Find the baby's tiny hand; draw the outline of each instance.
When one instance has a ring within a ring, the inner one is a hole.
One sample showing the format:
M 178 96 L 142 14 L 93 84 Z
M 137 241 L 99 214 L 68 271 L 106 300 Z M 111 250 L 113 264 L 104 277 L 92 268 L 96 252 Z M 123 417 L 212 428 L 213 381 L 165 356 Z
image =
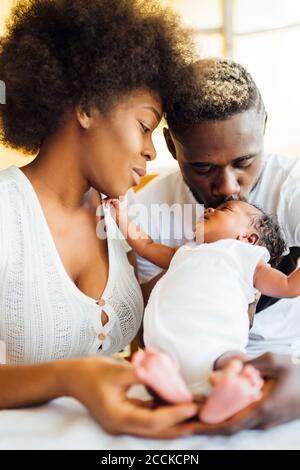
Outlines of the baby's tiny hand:
M 105 204 L 110 206 L 110 211 L 114 219 L 118 224 L 120 217 L 121 216 L 123 215 L 127 216 L 127 200 L 126 196 L 120 196 L 120 198 L 119 199 L 115 198 L 107 198 L 103 201 Z

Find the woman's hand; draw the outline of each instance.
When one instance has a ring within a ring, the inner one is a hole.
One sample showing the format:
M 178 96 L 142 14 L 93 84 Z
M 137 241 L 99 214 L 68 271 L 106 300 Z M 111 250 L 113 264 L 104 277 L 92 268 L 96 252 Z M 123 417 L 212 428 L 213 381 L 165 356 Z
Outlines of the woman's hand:
M 286 356 L 269 353 L 267 353 L 249 362 L 258 369 L 265 380 L 265 385 L 262 399 L 246 408 L 227 421 L 216 425 L 207 425 L 199 423 L 195 432 L 203 434 L 221 434 L 230 435 L 245 429 L 264 429 L 290 421 L 294 419 L 300 418 L 300 366 L 292 363 L 290 356 Z
M 155 409 L 149 407 L 149 403 L 144 403 L 139 400 L 130 400 L 125 396 L 130 387 L 138 382 L 131 365 L 126 363 L 120 363 L 108 358 L 91 357 L 71 361 L 67 371 L 63 369 L 61 373 L 64 393 L 77 399 L 88 408 L 91 414 L 107 432 L 115 435 L 123 433 L 146 437 L 167 438 L 173 438 L 193 434 L 197 422 L 183 422 L 197 414 L 198 406 L 194 404 L 188 404 L 172 406 L 162 406 Z

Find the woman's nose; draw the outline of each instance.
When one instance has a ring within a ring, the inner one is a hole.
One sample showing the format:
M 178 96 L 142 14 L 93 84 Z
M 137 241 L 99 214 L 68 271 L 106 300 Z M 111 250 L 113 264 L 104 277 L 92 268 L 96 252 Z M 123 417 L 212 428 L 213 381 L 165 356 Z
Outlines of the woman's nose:
M 153 143 L 152 140 L 149 143 L 148 141 L 147 147 L 143 150 L 142 154 L 146 161 L 151 161 L 155 159 L 157 155 L 157 153 Z
M 214 213 L 215 209 L 213 208 L 207 208 L 205 211 L 205 213 L 210 214 Z

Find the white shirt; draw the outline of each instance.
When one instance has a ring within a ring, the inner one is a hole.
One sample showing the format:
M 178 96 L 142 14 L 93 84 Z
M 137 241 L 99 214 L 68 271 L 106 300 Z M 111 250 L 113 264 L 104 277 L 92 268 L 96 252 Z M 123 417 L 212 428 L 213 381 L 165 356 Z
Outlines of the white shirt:
M 104 213 L 108 236 L 109 268 L 108 281 L 102 296 L 105 304 L 102 308 L 92 299 L 79 290 L 66 271 L 60 258 L 45 217 L 34 189 L 29 180 L 21 170 L 16 167 L 12 167 L 0 173 L 0 342 L 6 346 L 6 363 L 31 363 L 78 356 L 98 354 L 110 354 L 121 350 L 131 341 L 139 329 L 143 312 L 143 302 L 140 288 L 126 254 L 126 243 L 116 237 L 117 226 L 110 215 L 109 210 Z M 101 320 L 102 309 L 110 320 L 103 326 Z
M 207 390 L 207 380 L 217 358 L 229 351 L 239 351 L 244 352 L 248 342 L 249 326 L 248 305 L 254 301 L 256 290 L 253 285 L 254 273 L 259 260 L 269 261 L 270 256 L 266 248 L 227 238 L 213 243 L 190 246 L 184 245 L 176 252 L 166 273 L 154 287 L 145 310 L 144 323 L 144 344 L 166 352 L 179 364 L 182 376 L 194 392 L 203 393 Z
M 290 159 L 282 156 L 266 154 L 264 158 L 264 167 L 259 182 L 249 196 L 249 202 L 254 203 L 269 213 L 275 214 L 283 230 L 286 239 L 289 246 L 300 246 L 300 159 Z M 197 219 L 196 212 L 201 213 L 203 207 L 197 203 L 192 193 L 183 180 L 180 170 L 176 170 L 165 176 L 157 177 L 135 195 L 135 199 L 144 209 L 137 219 L 143 229 L 156 241 L 172 246 L 176 246 L 184 243 L 186 238 L 176 239 L 176 232 L 180 233 L 181 223 L 181 218 L 175 210 L 171 226 L 168 217 L 160 216 L 156 204 L 165 204 L 172 205 L 176 203 L 183 208 L 185 204 L 191 204 L 193 208 L 193 215 L 185 220 L 186 229 L 191 232 Z M 250 334 L 248 349 L 249 355 L 257 355 L 267 351 L 290 354 L 300 346 L 300 298 L 294 299 L 283 299 L 255 316 L 255 322 Z M 144 259 L 138 257 L 139 275 L 142 283 L 147 282 L 162 270 Z M 148 222 L 152 212 L 152 224 Z M 132 216 L 135 212 L 134 205 L 132 207 Z

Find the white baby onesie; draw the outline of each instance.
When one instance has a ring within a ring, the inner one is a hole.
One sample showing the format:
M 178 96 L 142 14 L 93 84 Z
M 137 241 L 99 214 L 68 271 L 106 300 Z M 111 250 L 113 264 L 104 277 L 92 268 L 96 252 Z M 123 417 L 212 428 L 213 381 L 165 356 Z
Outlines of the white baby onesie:
M 156 285 L 152 292 L 145 311 L 144 324 L 144 344 L 166 352 L 178 362 L 185 381 L 194 392 L 205 393 L 208 389 L 208 377 L 212 370 L 215 360 L 226 351 L 244 351 L 248 342 L 249 328 L 248 306 L 254 299 L 256 290 L 253 285 L 253 278 L 256 266 L 260 260 L 269 261 L 270 256 L 266 248 L 231 239 L 225 239 L 213 243 L 181 247 L 174 256 L 167 272 Z

